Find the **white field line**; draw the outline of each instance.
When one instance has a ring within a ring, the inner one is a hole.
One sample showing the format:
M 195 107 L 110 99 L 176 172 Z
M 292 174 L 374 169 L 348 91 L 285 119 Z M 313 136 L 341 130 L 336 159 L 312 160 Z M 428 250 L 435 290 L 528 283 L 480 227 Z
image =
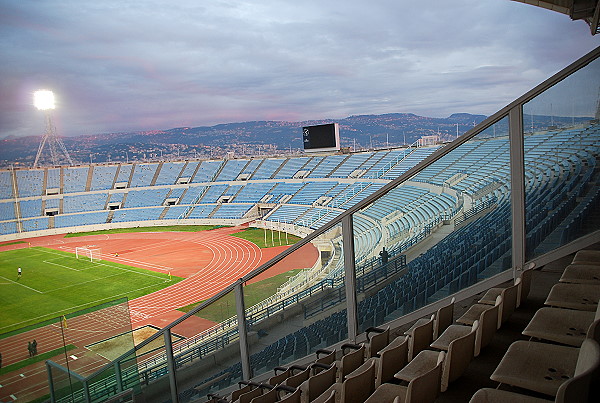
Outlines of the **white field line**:
M 109 279 L 107 278 L 114 277 L 120 275 L 118 272 L 117 274 L 115 274 L 103 277 L 99 277 L 91 280 L 74 283 L 70 285 L 53 289 L 45 291 L 44 293 L 50 293 L 55 291 L 69 288 L 79 286 L 83 284 L 90 283 L 100 280 Z
M 41 294 L 43 294 L 43 292 L 33 288 L 20 283 L 9 279 L 5 277 L 1 276 L 0 277 L 1 278 L 6 280 L 10 283 L 18 285 L 26 288 Z
M 162 280 L 164 280 L 163 278 L 152 274 L 146 273 L 141 273 L 137 271 L 120 267 L 111 265 L 112 264 L 100 263 L 96 262 L 95 265 L 99 265 L 109 267 L 120 270 L 125 271 L 133 272 L 134 273 L 151 277 L 158 278 Z M 44 251 L 47 253 L 63 257 L 64 258 L 65 256 L 59 253 L 54 252 L 50 251 Z
M 113 256 L 107 253 L 102 253 L 101 256 L 109 256 L 115 258 L 120 261 L 118 263 L 132 266 L 140 268 L 147 267 L 152 268 L 159 271 L 168 272 L 174 269 L 170 267 L 164 266 L 132 259 L 120 256 L 118 257 Z M 63 250 L 70 253 L 75 253 L 75 248 L 63 246 L 64 247 L 59 247 Z
M 71 267 L 56 263 L 49 261 L 45 260 L 41 263 L 44 263 L 48 264 L 62 267 L 70 270 L 77 271 L 82 271 L 82 270 L 76 269 Z M 84 270 L 86 269 L 82 269 Z
M 85 307 L 88 305 L 86 304 L 82 304 L 74 306 L 61 310 L 48 313 L 43 316 L 49 319 L 42 319 L 42 321 L 45 320 L 53 319 L 60 315 L 72 312 L 75 309 Z M 105 298 L 100 301 L 108 302 L 112 300 L 116 299 L 121 296 L 123 296 L 130 292 L 138 291 L 155 286 L 156 284 L 150 285 L 136 289 L 126 292 L 113 295 Z M 11 324 L 11 326 L 26 323 L 31 321 L 27 320 L 16 323 Z M 170 280 L 165 280 L 166 283 Z M 101 304 L 104 302 L 98 302 Z M 0 328 L 1 331 L 4 328 Z

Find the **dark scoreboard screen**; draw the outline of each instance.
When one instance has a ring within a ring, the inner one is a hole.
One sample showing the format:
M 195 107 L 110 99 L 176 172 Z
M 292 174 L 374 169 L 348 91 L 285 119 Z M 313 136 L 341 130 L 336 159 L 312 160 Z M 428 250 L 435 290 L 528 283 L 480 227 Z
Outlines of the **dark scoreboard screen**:
M 326 124 L 303 127 L 303 142 L 305 151 L 340 150 L 339 141 L 339 125 L 336 123 Z

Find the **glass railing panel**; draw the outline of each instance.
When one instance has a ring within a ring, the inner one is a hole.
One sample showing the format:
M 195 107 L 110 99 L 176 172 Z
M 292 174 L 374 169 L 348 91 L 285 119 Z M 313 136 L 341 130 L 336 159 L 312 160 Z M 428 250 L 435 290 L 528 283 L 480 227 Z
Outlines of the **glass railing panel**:
M 243 286 L 249 337 L 250 361 L 254 377 L 266 372 L 272 373 L 275 366 L 286 366 L 296 360 L 315 353 L 318 349 L 330 346 L 347 338 L 347 319 L 344 283 L 344 266 L 341 225 L 336 225 L 300 249 L 295 251 Z
M 49 320 L 4 334 L 0 338 L 0 352 L 2 352 L 2 367 L 0 371 L 0 384 L 4 385 L 0 390 L 0 400 L 4 400 L 12 394 L 19 400 L 31 401 L 50 396 L 49 380 L 37 375 L 33 378 L 31 370 L 42 364 L 47 360 L 55 364 L 51 370 L 51 378 L 57 381 L 52 385 L 53 391 L 61 395 L 61 402 L 72 398 L 76 401 L 84 396 L 84 389 L 81 380 L 99 370 L 111 360 L 117 358 L 133 348 L 130 315 L 126 298 L 122 298 L 70 313 Z M 116 388 L 112 388 L 104 396 L 104 400 Z
M 81 380 L 68 371 L 68 369 L 52 362 L 46 365 L 46 371 L 49 377 L 50 393 L 47 397 L 51 399 L 51 401 L 58 403 L 70 403 L 82 401 L 85 401 L 85 392 L 83 384 Z M 34 399 L 26 398 L 26 401 L 42 401 L 42 399 Z
M 240 351 L 239 336 L 236 312 L 235 293 L 231 291 L 222 296 L 209 305 L 172 328 L 172 335 L 173 353 L 176 365 L 176 374 L 180 403 L 200 398 L 204 399 L 208 393 L 214 393 L 218 395 L 226 395 L 226 389 L 242 380 L 242 368 L 240 362 Z M 198 303 L 181 309 L 189 313 Z
M 11 395 L 19 400 L 26 401 L 49 398 L 52 391 L 57 396 L 63 398 L 70 395 L 77 388 L 73 387 L 75 380 L 68 374 L 68 356 L 75 347 L 64 343 L 63 334 L 64 330 L 62 317 L 57 317 L 34 325 L 0 334 L 0 350 L 2 362 L 0 373 L 0 398 L 2 402 L 15 400 Z M 36 372 L 43 369 L 43 363 L 47 360 L 59 365 L 52 368 L 50 379 L 54 382 L 53 386 L 49 384 L 46 376 L 32 377 L 31 365 L 38 365 Z M 36 348 L 32 346 L 35 340 Z
M 511 266 L 510 174 L 509 165 L 508 118 L 505 117 L 435 162 L 376 201 L 353 215 L 356 269 L 359 331 L 381 324 L 450 295 L 485 278 L 505 270 Z
M 146 333 L 145 326 L 132 331 L 131 317 L 127 299 L 125 298 L 117 304 L 86 314 L 84 320 L 79 316 L 76 323 L 74 319 L 70 319 L 69 330 L 83 322 L 89 327 L 95 324 L 98 329 L 102 328 L 108 331 L 95 341 L 85 346 L 89 351 L 87 357 L 94 357 L 97 361 L 95 370 L 99 369 L 108 362 L 116 360 L 134 349 L 135 344 L 143 341 Z M 127 389 L 139 390 L 139 379 L 135 360 L 125 360 L 126 365 L 119 361 L 115 361 L 113 365 L 94 375 L 90 374 L 92 368 L 91 364 L 85 373 L 87 378 L 86 383 L 86 388 L 90 402 L 101 402 Z M 127 377 L 125 382 L 121 377 Z M 155 333 L 159 329 L 154 329 Z
M 523 112 L 526 208 L 526 255 L 527 261 L 599 228 L 600 218 L 596 213 L 600 197 L 600 187 L 598 180 L 598 157 L 600 150 L 599 100 L 600 88 L 600 60 L 597 59 L 539 95 L 523 106 Z
M 121 375 L 124 389 L 135 388 L 139 388 L 146 402 L 159 402 L 169 400 L 171 395 L 170 388 L 169 372 L 166 357 L 163 337 L 159 336 L 158 338 L 147 345 L 136 350 L 135 354 L 114 363 L 112 367 L 107 368 L 105 371 L 106 378 L 111 379 L 116 379 L 117 370 Z M 99 374 L 96 381 L 91 383 L 100 383 L 104 382 L 103 374 Z

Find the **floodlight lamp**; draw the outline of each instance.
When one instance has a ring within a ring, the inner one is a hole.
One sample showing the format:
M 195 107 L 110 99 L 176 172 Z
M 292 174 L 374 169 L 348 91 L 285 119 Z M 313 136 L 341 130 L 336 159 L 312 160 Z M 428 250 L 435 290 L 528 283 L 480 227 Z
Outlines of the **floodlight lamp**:
M 37 109 L 42 110 L 55 109 L 55 101 L 54 96 L 52 91 L 46 90 L 39 90 L 34 93 L 34 105 Z

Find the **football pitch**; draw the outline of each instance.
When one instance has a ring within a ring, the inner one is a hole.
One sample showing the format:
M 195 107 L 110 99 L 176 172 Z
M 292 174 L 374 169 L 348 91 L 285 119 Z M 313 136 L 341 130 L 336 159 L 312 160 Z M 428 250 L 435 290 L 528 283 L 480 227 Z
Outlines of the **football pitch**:
M 161 273 L 137 268 L 103 260 L 92 263 L 88 258 L 77 259 L 74 254 L 42 247 L 34 247 L 0 252 L 0 334 L 11 331 L 102 303 L 125 297 L 131 299 L 154 292 L 183 280 L 174 276 L 170 277 L 168 273 Z M 17 272 L 18 267 L 22 267 L 22 274 L 19 279 Z

